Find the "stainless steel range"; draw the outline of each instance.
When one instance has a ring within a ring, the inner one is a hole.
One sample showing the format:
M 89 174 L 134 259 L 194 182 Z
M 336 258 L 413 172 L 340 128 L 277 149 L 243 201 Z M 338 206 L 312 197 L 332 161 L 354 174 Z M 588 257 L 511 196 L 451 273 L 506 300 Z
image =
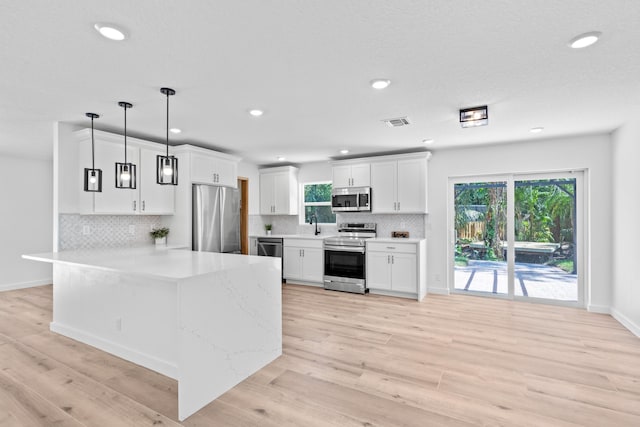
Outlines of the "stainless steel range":
M 376 237 L 376 223 L 340 223 L 338 229 L 339 236 L 324 239 L 324 288 L 334 290 L 364 294 L 368 292 L 366 284 L 366 256 L 365 245 L 366 239 Z

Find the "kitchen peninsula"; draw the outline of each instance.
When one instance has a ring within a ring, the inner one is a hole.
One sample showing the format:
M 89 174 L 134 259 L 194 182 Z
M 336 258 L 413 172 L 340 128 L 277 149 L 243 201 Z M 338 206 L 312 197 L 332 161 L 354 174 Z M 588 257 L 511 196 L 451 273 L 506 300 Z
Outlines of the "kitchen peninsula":
M 100 249 L 57 252 L 22 256 L 31 260 L 53 263 L 53 319 L 50 330 L 93 346 L 177 380 L 179 419 L 183 420 L 282 354 L 282 310 L 280 261 L 273 258 L 143 247 L 137 248 Z

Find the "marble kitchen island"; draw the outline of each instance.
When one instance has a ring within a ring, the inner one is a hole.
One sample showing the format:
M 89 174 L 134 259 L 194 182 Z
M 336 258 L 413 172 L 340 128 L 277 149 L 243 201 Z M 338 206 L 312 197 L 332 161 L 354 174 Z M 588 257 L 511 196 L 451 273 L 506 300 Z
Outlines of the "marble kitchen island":
M 49 326 L 52 331 L 98 348 L 177 380 L 179 419 L 183 420 L 282 354 L 281 260 L 273 258 L 145 247 L 67 251 L 22 256 L 31 260 L 53 263 L 53 320 Z

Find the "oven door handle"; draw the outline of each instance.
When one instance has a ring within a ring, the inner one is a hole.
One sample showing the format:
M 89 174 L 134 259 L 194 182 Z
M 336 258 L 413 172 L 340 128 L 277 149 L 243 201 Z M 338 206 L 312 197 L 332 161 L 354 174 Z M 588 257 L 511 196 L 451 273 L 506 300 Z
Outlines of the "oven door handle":
M 355 252 L 364 254 L 365 252 L 365 247 L 359 246 L 358 247 L 354 246 L 341 246 L 325 245 L 323 250 L 327 250 L 341 252 Z

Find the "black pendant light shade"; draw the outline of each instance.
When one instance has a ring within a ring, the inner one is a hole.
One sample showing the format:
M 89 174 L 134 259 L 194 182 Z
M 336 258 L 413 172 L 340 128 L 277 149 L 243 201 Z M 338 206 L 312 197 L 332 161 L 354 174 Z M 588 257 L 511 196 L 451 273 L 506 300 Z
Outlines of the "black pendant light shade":
M 178 159 L 173 156 L 169 156 L 169 96 L 175 95 L 175 90 L 168 88 L 161 88 L 160 92 L 166 95 L 167 103 L 166 142 L 166 156 L 158 155 L 157 158 L 157 183 L 163 185 L 178 185 Z
M 124 163 L 116 162 L 115 165 L 115 184 L 116 188 L 125 189 L 136 189 L 136 181 L 137 177 L 136 170 L 136 165 L 127 161 L 127 109 L 132 108 L 133 104 L 126 102 L 119 102 L 118 105 L 124 108 L 124 154 Z
M 101 117 L 94 113 L 86 113 L 85 115 L 91 119 L 91 123 L 92 163 L 92 168 L 84 168 L 84 191 L 91 192 L 102 192 L 102 170 L 95 168 L 94 126 L 94 119 Z

